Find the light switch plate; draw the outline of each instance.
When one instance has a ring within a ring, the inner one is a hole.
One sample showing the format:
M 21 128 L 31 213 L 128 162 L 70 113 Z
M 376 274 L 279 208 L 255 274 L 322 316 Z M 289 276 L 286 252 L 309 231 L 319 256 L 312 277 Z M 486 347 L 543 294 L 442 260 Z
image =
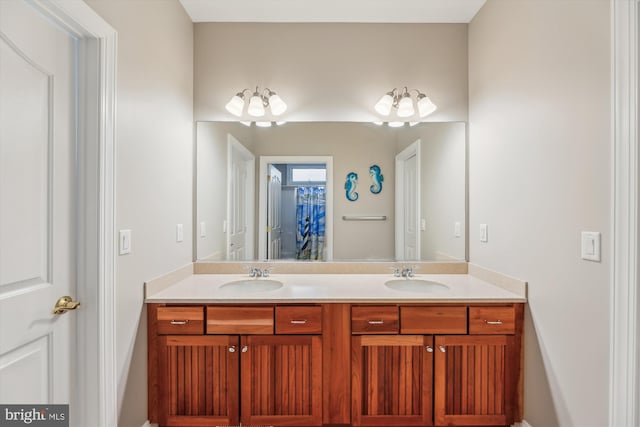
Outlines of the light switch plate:
M 426 231 L 426 219 L 422 218 L 420 222 L 420 227 L 421 231 Z
M 601 232 L 589 232 L 583 231 L 581 234 L 581 255 L 582 259 L 592 261 L 601 262 Z
M 206 223 L 205 221 L 201 221 L 200 224 L 200 237 L 206 237 Z
M 455 222 L 454 225 L 454 237 L 458 238 L 461 237 L 461 223 L 459 222 Z
M 119 230 L 119 255 L 123 255 L 131 253 L 131 229 L 125 230 Z
M 480 224 L 480 241 L 485 243 L 488 242 L 488 228 L 487 224 Z
M 176 227 L 176 241 L 178 242 L 182 242 L 184 239 L 183 224 L 177 224 Z

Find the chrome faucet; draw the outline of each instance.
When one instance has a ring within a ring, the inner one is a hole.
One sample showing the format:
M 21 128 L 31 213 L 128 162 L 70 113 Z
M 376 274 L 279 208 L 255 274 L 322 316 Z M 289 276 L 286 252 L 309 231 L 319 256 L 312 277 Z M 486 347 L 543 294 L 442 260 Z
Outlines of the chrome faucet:
M 269 277 L 271 268 L 273 267 L 266 267 L 262 269 L 258 267 L 248 266 L 244 268 L 249 269 L 249 276 L 253 278 L 268 277 Z
M 403 266 L 401 270 L 401 276 L 406 278 L 410 278 L 414 277 L 414 268 L 416 268 L 415 266 L 413 267 L 409 267 Z

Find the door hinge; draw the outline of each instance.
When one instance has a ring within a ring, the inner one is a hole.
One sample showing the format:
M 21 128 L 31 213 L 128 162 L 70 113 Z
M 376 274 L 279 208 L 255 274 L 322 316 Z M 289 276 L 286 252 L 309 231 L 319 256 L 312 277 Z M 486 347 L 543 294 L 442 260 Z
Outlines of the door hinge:
M 272 232 L 272 228 L 271 226 L 267 226 L 266 228 L 268 233 Z

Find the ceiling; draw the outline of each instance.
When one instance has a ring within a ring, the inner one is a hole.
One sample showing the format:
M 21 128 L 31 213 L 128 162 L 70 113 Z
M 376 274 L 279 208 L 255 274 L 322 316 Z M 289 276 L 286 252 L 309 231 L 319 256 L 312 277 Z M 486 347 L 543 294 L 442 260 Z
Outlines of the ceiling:
M 180 0 L 193 22 L 340 22 L 363 23 L 469 23 L 487 0 Z

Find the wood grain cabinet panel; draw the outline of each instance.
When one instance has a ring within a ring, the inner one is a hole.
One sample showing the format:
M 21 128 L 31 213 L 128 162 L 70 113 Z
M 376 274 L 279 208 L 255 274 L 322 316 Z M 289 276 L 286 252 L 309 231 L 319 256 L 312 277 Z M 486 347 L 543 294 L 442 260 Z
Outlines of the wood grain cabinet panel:
M 242 354 L 241 359 L 241 422 L 246 425 L 301 426 L 322 426 L 322 340 L 320 336 L 248 336 L 241 339 Z
M 404 306 L 400 308 L 400 333 L 405 334 L 467 334 L 467 306 Z
M 207 325 L 206 330 L 207 334 L 274 334 L 274 307 L 216 307 L 209 306 L 207 309 Z
M 399 323 L 398 306 L 352 306 L 351 321 L 352 334 L 386 334 L 398 332 Z
M 432 390 L 433 338 L 429 336 L 391 335 L 368 335 L 352 337 L 352 426 L 425 426 L 432 425 Z
M 238 347 L 239 337 L 219 336 L 162 336 L 158 344 L 160 377 L 158 382 L 160 397 L 160 426 L 201 426 L 234 425 L 238 424 L 238 353 L 228 351 Z
M 322 306 L 277 306 L 275 309 L 275 330 L 276 334 L 318 334 L 322 333 Z
M 514 374 L 513 351 L 513 336 L 496 335 L 494 336 L 440 336 L 435 338 L 435 401 L 434 408 L 436 425 L 511 425 L 514 421 L 513 410 L 515 391 L 514 378 L 517 382 L 517 374 Z
M 477 307 L 473 306 L 469 308 L 469 334 L 514 334 L 516 329 L 515 325 L 516 319 L 516 314 L 514 306 L 496 307 Z
M 165 335 L 202 335 L 204 332 L 204 308 L 201 306 L 172 306 L 168 307 L 157 307 L 157 322 L 158 334 Z

